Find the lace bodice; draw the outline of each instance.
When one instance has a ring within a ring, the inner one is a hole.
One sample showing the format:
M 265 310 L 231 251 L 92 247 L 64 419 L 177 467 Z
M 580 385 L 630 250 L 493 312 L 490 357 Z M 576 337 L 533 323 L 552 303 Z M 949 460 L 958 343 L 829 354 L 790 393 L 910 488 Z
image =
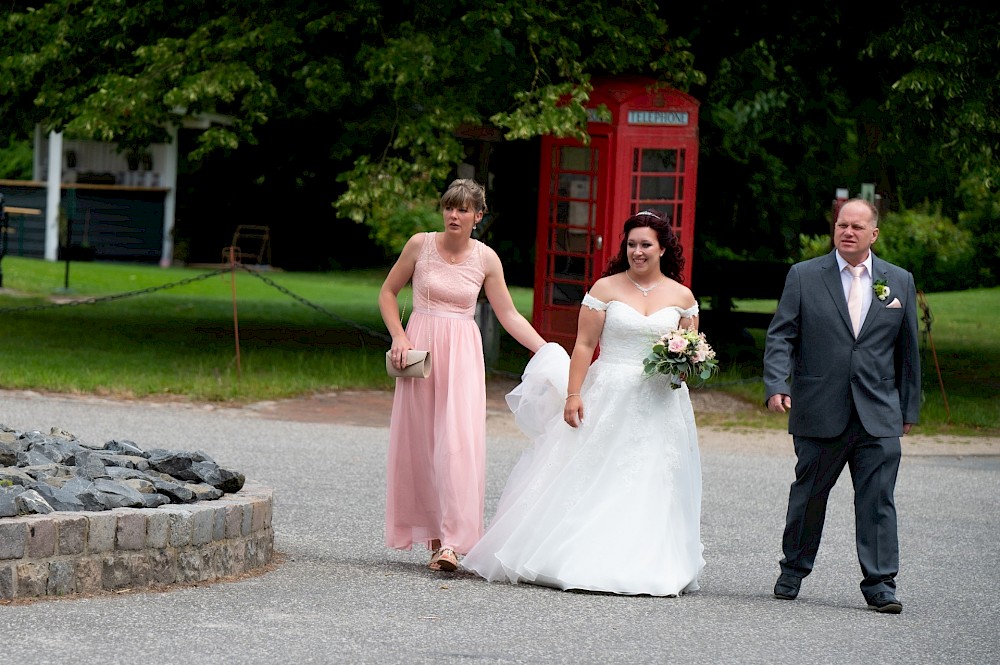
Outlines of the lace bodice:
M 645 316 L 623 302 L 615 301 L 606 304 L 587 294 L 583 301 L 583 305 L 594 309 L 606 311 L 606 317 L 600 341 L 600 351 L 599 360 L 619 364 L 633 364 L 641 367 L 643 359 L 648 356 L 654 341 L 668 331 L 678 326 L 681 318 L 697 315 L 699 310 L 697 304 L 686 310 L 676 306 L 669 306 Z
M 474 315 L 476 305 L 485 277 L 485 269 L 482 243 L 476 240 L 474 248 L 465 261 L 455 264 L 450 264 L 441 257 L 436 248 L 435 233 L 431 232 L 425 235 L 421 256 L 414 269 L 412 284 L 415 309 L 420 310 L 457 314 L 469 317 Z

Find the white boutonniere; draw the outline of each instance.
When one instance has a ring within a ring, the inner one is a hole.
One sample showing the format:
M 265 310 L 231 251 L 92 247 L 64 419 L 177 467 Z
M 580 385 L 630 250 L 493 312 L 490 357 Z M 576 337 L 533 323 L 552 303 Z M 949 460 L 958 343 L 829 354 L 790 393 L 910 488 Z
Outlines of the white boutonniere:
M 891 289 L 887 284 L 886 280 L 876 280 L 873 284 L 873 290 L 879 300 L 884 301 L 888 298 L 891 293 Z

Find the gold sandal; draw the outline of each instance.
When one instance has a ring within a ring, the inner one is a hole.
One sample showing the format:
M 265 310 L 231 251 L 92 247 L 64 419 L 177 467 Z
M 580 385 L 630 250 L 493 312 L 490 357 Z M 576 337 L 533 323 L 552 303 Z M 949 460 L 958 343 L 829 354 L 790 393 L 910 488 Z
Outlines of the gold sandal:
M 450 572 L 457 570 L 458 566 L 458 559 L 454 550 L 449 547 L 443 547 L 433 553 L 431 560 L 428 566 L 431 570 Z

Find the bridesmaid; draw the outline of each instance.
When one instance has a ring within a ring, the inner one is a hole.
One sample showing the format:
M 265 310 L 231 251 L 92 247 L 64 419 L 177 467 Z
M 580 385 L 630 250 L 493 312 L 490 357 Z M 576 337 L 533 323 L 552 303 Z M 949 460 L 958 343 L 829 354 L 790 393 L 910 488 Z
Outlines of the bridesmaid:
M 378 305 L 391 338 L 391 361 L 401 367 L 408 349 L 430 350 L 433 370 L 428 379 L 398 378 L 396 382 L 389 432 L 385 541 L 388 547 L 405 550 L 422 543 L 431 553 L 429 568 L 450 572 L 458 568 L 458 555 L 467 553 L 484 532 L 486 386 L 482 338 L 473 316 L 480 292 L 483 288 L 500 324 L 515 339 L 533 353 L 546 343 L 515 307 L 505 281 L 502 264 L 495 251 L 470 236 L 486 210 L 485 189 L 471 179 L 454 180 L 440 199 L 444 231 L 417 234 L 409 239 L 382 286 Z M 398 294 L 408 282 L 412 282 L 413 308 L 405 330 L 400 320 Z

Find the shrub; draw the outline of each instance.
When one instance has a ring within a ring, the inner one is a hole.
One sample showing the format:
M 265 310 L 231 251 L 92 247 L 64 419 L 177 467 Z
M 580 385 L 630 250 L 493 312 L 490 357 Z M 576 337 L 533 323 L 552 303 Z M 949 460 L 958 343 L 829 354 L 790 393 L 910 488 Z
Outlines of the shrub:
M 941 214 L 940 205 L 934 206 L 925 203 L 920 209 L 887 214 L 880 224 L 881 232 L 874 251 L 879 257 L 909 270 L 914 274 L 917 289 L 930 292 L 966 289 L 976 285 L 975 251 L 971 232 L 959 227 L 950 219 Z
M 873 251 L 879 257 L 913 272 L 918 291 L 933 292 L 965 289 L 978 285 L 981 276 L 975 260 L 975 247 L 971 231 L 958 226 L 950 219 L 941 214 L 940 205 L 934 206 L 926 203 L 918 209 L 889 213 L 879 221 L 880 234 Z M 800 253 L 803 260 L 828 253 L 831 248 L 830 237 L 800 235 Z

